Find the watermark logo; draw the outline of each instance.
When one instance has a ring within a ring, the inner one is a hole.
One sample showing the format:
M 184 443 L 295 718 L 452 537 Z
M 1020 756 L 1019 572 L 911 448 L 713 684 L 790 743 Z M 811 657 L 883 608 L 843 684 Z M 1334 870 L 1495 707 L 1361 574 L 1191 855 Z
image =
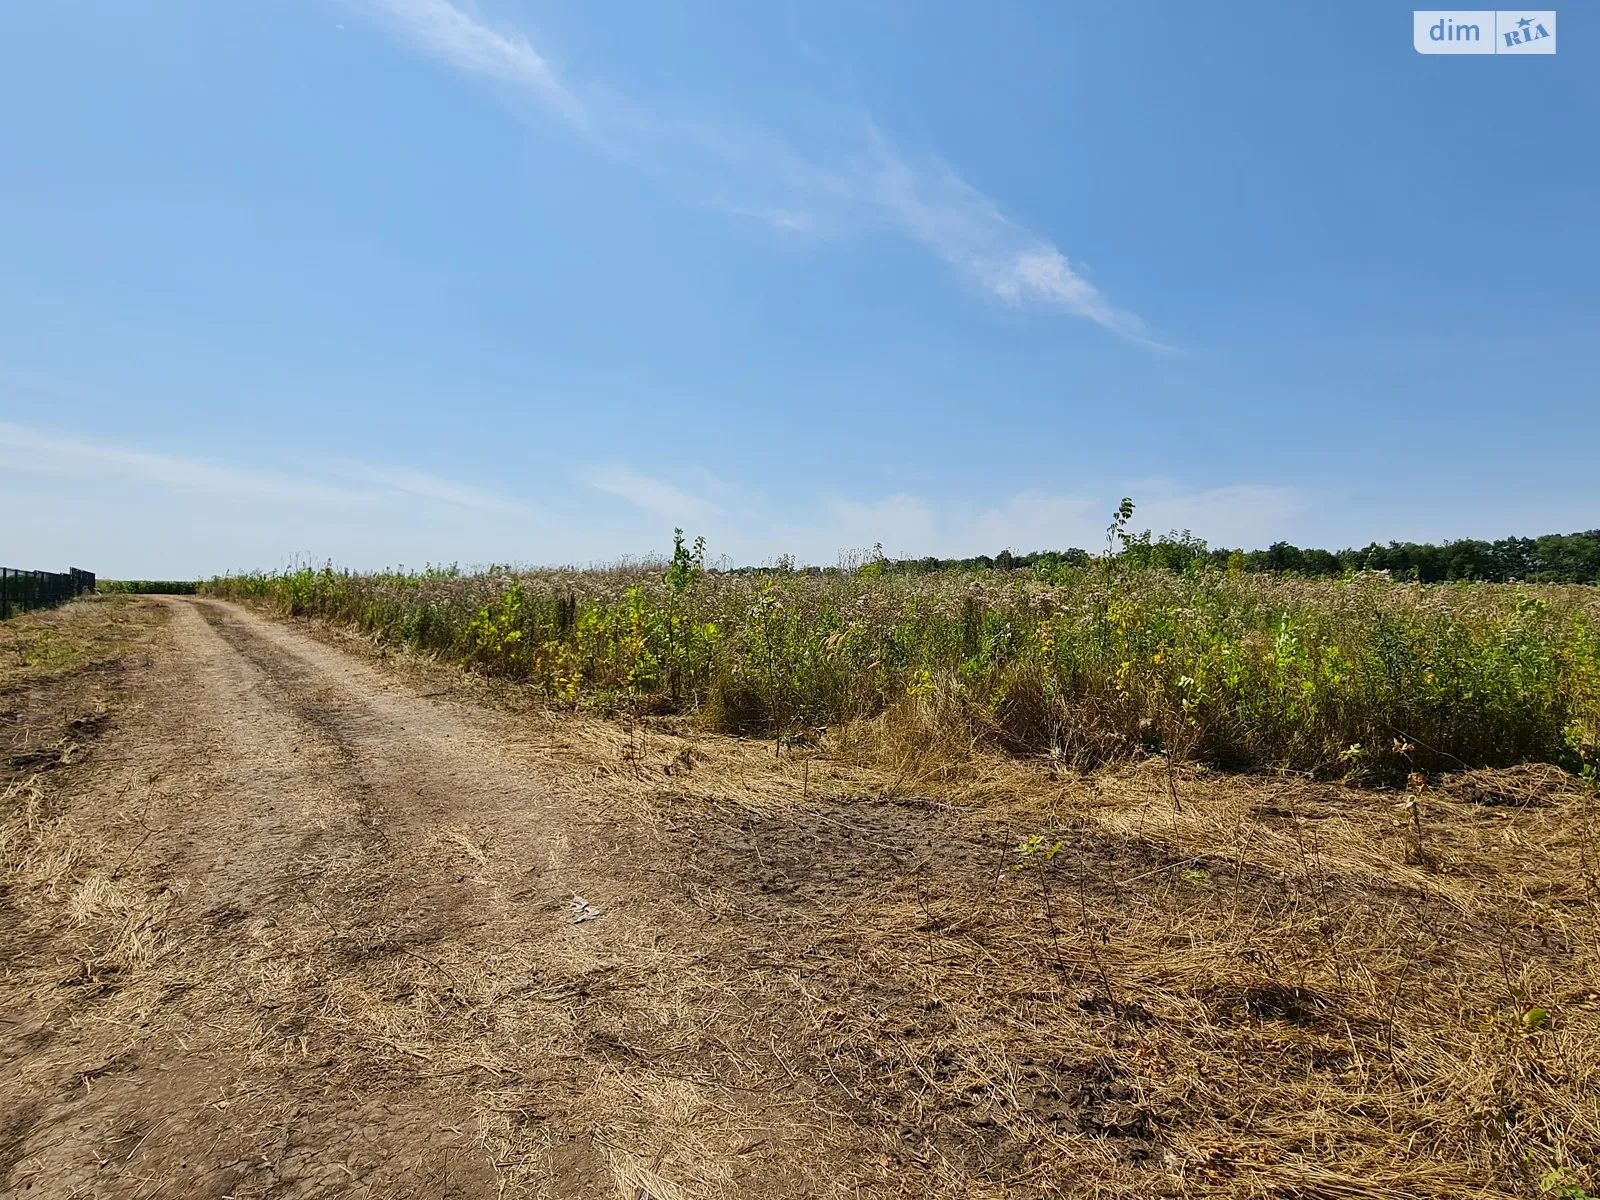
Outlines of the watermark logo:
M 1555 11 L 1520 12 L 1497 12 L 1497 53 L 1555 53 Z
M 1415 10 L 1414 15 L 1414 45 L 1417 52 L 1425 54 L 1554 54 L 1556 50 L 1556 12 L 1551 10 Z

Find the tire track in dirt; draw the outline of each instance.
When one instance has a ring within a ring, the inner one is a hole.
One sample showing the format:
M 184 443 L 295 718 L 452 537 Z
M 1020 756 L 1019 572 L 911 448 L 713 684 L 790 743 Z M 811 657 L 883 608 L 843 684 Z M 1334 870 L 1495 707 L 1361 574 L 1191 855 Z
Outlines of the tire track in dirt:
M 157 662 L 139 712 L 129 712 L 122 764 L 90 784 L 98 800 L 146 792 L 134 868 L 160 942 L 143 950 L 139 968 L 103 991 L 51 994 L 61 969 L 47 961 L 26 981 L 30 1006 L 55 1005 L 43 1024 L 62 1044 L 21 1062 L 7 1186 L 16 1195 L 196 1196 L 451 1195 L 749 1195 L 750 1146 L 783 1147 L 806 1135 L 784 1125 L 783 1106 L 728 1085 L 722 1036 L 739 1014 L 708 1007 L 693 968 L 701 948 L 672 928 L 678 898 L 648 896 L 627 832 L 605 814 L 574 805 L 507 752 L 504 719 L 417 696 L 386 674 L 229 604 L 171 601 L 170 650 Z M 659 1172 L 669 1143 L 694 1176 L 674 1183 Z M 570 923 L 570 898 L 579 892 L 603 913 L 599 920 Z

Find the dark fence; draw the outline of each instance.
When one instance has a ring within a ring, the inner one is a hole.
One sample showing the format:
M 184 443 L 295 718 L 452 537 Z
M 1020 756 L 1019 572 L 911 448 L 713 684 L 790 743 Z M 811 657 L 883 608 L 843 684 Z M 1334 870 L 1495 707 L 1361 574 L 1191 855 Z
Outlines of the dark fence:
M 66 573 L 18 570 L 0 567 L 0 620 L 18 613 L 58 605 L 77 596 L 96 591 L 96 574 L 74 568 Z

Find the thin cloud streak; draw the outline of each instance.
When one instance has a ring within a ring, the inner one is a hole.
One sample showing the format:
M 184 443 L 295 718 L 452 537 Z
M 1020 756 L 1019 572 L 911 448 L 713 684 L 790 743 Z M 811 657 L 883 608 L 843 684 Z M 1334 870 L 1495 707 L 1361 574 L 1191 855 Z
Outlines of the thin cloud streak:
M 361 492 L 282 474 L 227 467 L 136 449 L 42 434 L 14 424 L 0 423 L 0 463 L 12 469 L 37 473 L 80 477 L 88 470 L 129 480 L 173 489 L 234 497 L 245 496 L 269 500 L 308 500 L 322 503 L 346 504 L 364 499 Z
M 445 0 L 366 0 L 365 6 L 384 23 L 427 52 L 458 69 L 529 89 L 572 124 L 582 127 L 586 124 L 584 107 L 562 84 L 542 55 L 521 35 L 494 30 Z
M 468 485 L 458 483 L 420 470 L 379 467 L 344 459 L 333 459 L 326 464 L 329 472 L 354 481 L 374 485 L 389 490 L 477 511 L 526 516 L 539 515 L 529 505 Z
M 948 165 L 936 162 L 920 170 L 914 169 L 880 136 L 876 146 L 882 162 L 872 181 L 872 199 L 905 231 L 976 282 L 988 293 L 1013 307 L 1035 304 L 1085 318 L 1113 331 L 1144 342 L 1143 324 L 1135 315 L 1115 309 L 1091 283 L 1075 270 L 1055 246 L 1006 218 L 993 201 L 966 182 Z
M 758 219 L 784 235 L 816 235 L 885 225 L 922 244 L 989 298 L 1014 308 L 1033 307 L 1083 318 L 1151 349 L 1169 349 L 1149 338 L 1139 317 L 1113 306 L 1053 243 L 1007 218 L 995 203 L 940 160 L 912 163 L 871 122 L 827 157 L 807 156 L 778 137 L 701 120 L 663 118 L 650 108 L 613 93 L 599 93 L 581 102 L 522 34 L 494 29 L 446 0 L 364 0 L 386 26 L 455 69 L 521 87 L 577 127 L 598 150 L 650 174 L 701 203 L 733 215 Z
M 670 523 L 707 520 L 721 516 L 721 510 L 715 503 L 666 482 L 646 476 L 625 467 L 612 466 L 593 468 L 580 476 L 581 481 L 595 489 L 621 498 L 643 511 Z
M 0 421 L 0 465 L 18 471 L 82 478 L 90 470 L 99 476 L 190 493 L 284 504 L 382 508 L 400 494 L 456 508 L 531 518 L 539 514 L 524 503 L 414 469 L 376 466 L 343 459 L 329 460 L 324 473 L 364 486 L 354 487 L 328 482 L 313 475 L 251 469 L 205 462 L 140 449 L 57 436 Z

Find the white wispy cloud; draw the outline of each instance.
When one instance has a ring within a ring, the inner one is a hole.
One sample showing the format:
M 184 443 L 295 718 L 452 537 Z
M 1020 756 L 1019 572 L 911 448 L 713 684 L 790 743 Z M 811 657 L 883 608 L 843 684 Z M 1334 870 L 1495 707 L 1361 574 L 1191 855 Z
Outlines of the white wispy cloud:
M 1064 494 L 1025 488 L 984 506 L 936 500 L 902 491 L 874 498 L 821 495 L 793 510 L 775 513 L 760 493 L 740 490 L 706 474 L 699 492 L 717 488 L 717 500 L 625 467 L 609 466 L 579 473 L 580 483 L 623 499 L 649 519 L 618 531 L 640 539 L 640 549 L 657 544 L 666 528 L 676 525 L 706 536 L 714 552 L 744 563 L 759 563 L 786 552 L 807 563 L 830 564 L 843 555 L 881 544 L 892 557 L 964 557 L 1008 548 L 1018 552 L 1075 547 L 1096 551 L 1104 545 L 1106 525 L 1122 494 L 1132 494 L 1137 502 L 1132 531 L 1189 530 L 1217 546 L 1262 546 L 1286 533 L 1311 501 L 1299 488 L 1245 483 L 1210 489 L 1187 488 L 1169 480 L 1138 480 L 1091 493 Z
M 51 435 L 8 423 L 0 423 L 0 464 L 14 470 L 79 478 L 109 476 L 132 482 L 212 495 L 245 496 L 260 499 L 306 499 L 326 503 L 346 504 L 363 498 L 359 492 L 317 481 L 274 472 L 228 466 L 127 447 Z
M 1245 483 L 1214 489 L 1187 489 L 1167 481 L 1148 487 L 1126 485 L 1089 494 L 1058 494 L 1039 489 L 1023 490 L 976 512 L 958 506 L 928 507 L 935 536 L 921 541 L 894 541 L 887 536 L 877 540 L 904 547 L 903 554 L 960 557 L 1009 549 L 1019 552 L 1075 547 L 1093 552 L 1103 548 L 1110 516 L 1122 494 L 1133 494 L 1137 504 L 1130 531 L 1191 531 L 1214 546 L 1262 546 L 1286 533 L 1310 502 L 1307 495 L 1296 488 Z M 901 537 L 917 528 L 895 529 L 892 534 Z
M 586 123 L 584 108 L 558 78 L 544 57 L 520 33 L 493 29 L 447 0 L 365 0 L 363 6 L 388 26 L 430 54 L 457 68 L 530 90 L 564 118 L 581 127 Z
M 1257 548 L 1285 535 L 1295 521 L 1311 507 L 1313 497 L 1303 489 L 1285 486 L 1242 484 L 1188 492 L 1170 481 L 1157 480 L 1129 485 L 1129 491 L 1139 500 L 1134 526 L 1159 532 L 1189 529 L 1215 546 Z
M 1215 545 L 1257 547 L 1295 532 L 1300 514 L 1312 511 L 1312 496 L 1295 488 L 1247 483 L 1199 490 L 1168 480 L 1140 480 L 1068 495 L 1037 488 L 1006 494 L 987 504 L 899 491 L 877 495 L 818 495 L 776 507 L 761 491 L 685 465 L 670 482 L 623 465 L 598 466 L 579 474 L 590 498 L 560 490 L 537 499 L 547 510 L 489 489 L 411 468 L 339 460 L 265 467 L 212 460 L 0 422 L 0 511 L 41 514 L 9 525 L 1 551 L 16 566 L 80 565 L 110 577 L 181 577 L 282 564 L 293 557 L 366 567 L 398 563 L 516 561 L 543 563 L 602 560 L 668 548 L 673 526 L 707 536 L 713 556 L 757 564 L 788 552 L 804 562 L 826 564 L 879 543 L 895 558 L 1102 546 L 1107 518 L 1122 493 L 1138 500 L 1134 529 L 1190 529 Z M 624 501 L 609 512 L 593 501 L 595 492 Z
M 718 518 L 722 510 L 712 501 L 669 483 L 620 466 L 600 466 L 582 473 L 580 479 L 591 487 L 623 499 L 645 512 L 666 522 L 678 524 Z
M 835 496 L 829 498 L 818 508 L 814 525 L 796 527 L 790 533 L 810 560 L 825 562 L 850 551 L 879 545 L 898 548 L 933 545 L 938 535 L 938 518 L 933 506 L 922 498 L 905 493 L 895 493 L 878 500 L 866 501 Z
M 579 561 L 617 540 L 566 513 L 565 519 L 477 484 L 459 482 L 410 467 L 335 460 L 312 463 L 281 461 L 265 467 L 210 459 L 0 422 L 0 511 L 39 514 L 6 528 L 0 554 L 10 566 L 83 566 L 110 578 L 185 578 L 231 569 L 271 568 L 296 559 L 364 567 L 432 562 Z
M 892 556 L 962 557 L 1009 548 L 1017 552 L 1074 547 L 1095 551 L 1103 547 L 1109 516 L 1121 497 L 1110 492 L 1066 495 L 1028 488 L 978 510 L 960 504 L 940 503 L 901 493 L 877 502 L 833 500 L 826 509 L 829 518 L 791 532 L 818 561 L 831 561 L 837 551 L 881 542 Z M 1142 485 L 1125 485 L 1116 491 L 1136 497 L 1133 531 L 1189 530 L 1217 546 L 1260 546 L 1282 535 L 1309 502 L 1305 493 L 1290 487 L 1250 484 L 1196 490 L 1183 488 L 1169 481 L 1143 481 Z
M 537 514 L 529 505 L 474 486 L 460 483 L 415 469 L 374 466 L 346 459 L 330 459 L 326 465 L 330 473 L 358 482 L 374 485 L 380 488 L 478 511 L 530 516 Z
M 307 472 L 264 470 L 182 457 L 139 448 L 62 436 L 0 421 L 0 465 L 12 470 L 84 479 L 90 477 L 232 499 L 316 505 L 383 507 L 401 495 L 465 510 L 531 517 L 538 513 L 525 503 L 416 469 L 367 464 L 347 459 L 331 459 Z
M 580 99 L 522 33 L 493 26 L 447 0 L 357 0 L 408 41 L 457 69 L 521 88 L 577 128 L 599 151 L 634 165 L 696 201 L 735 215 L 758 219 L 784 234 L 820 235 L 885 225 L 924 245 L 983 294 L 1007 306 L 1040 308 L 1086 319 L 1144 345 L 1165 349 L 1147 336 L 1140 318 L 1113 305 L 1053 242 L 1007 217 L 997 204 L 940 159 L 904 155 L 871 121 L 849 122 L 826 149 L 804 153 L 777 135 L 687 116 L 670 116 L 611 91 Z
M 1016 493 L 1000 504 L 982 510 L 964 519 L 959 544 L 976 548 L 961 553 L 994 553 L 1005 548 L 1026 552 L 1035 549 L 1096 548 L 1098 544 L 1098 526 L 1107 523 L 1100 513 L 1107 507 L 1105 498 L 1057 495 L 1036 488 Z
M 1009 220 L 991 199 L 970 185 L 946 164 L 936 161 L 914 168 L 885 140 L 873 133 L 878 166 L 870 178 L 870 197 L 899 227 L 977 283 L 987 293 L 1013 306 L 1035 304 L 1083 317 L 1122 334 L 1143 340 L 1143 324 L 1136 316 L 1116 309 L 1051 243 Z

